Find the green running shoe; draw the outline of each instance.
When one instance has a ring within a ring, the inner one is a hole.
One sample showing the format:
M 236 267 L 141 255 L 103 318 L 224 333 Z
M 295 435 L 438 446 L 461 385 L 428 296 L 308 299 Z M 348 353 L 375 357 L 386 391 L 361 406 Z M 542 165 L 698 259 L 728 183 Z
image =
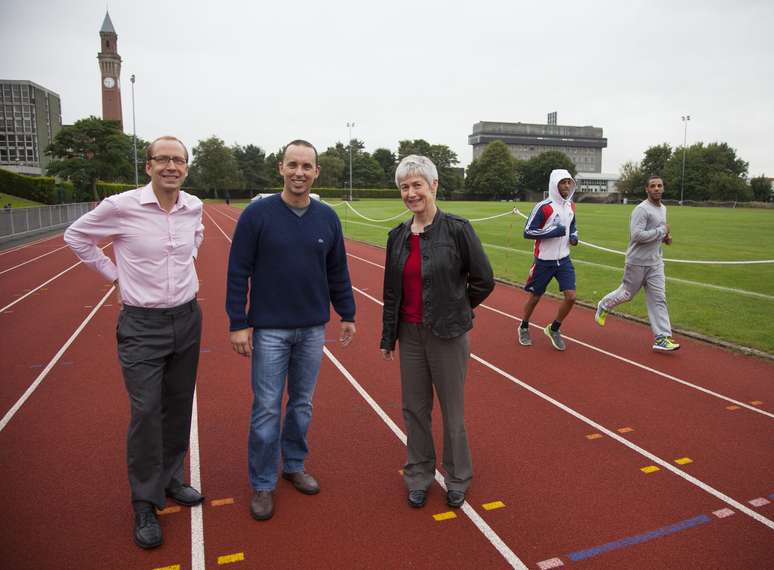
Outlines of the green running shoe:
M 600 301 L 597 305 L 596 313 L 595 316 L 595 320 L 598 325 L 604 327 L 606 318 L 608 311 L 603 308 Z
M 656 338 L 652 347 L 654 351 L 662 351 L 669 352 L 677 350 L 680 348 L 680 344 L 674 342 L 673 338 L 669 336 L 664 335 L 660 335 L 656 337 Z

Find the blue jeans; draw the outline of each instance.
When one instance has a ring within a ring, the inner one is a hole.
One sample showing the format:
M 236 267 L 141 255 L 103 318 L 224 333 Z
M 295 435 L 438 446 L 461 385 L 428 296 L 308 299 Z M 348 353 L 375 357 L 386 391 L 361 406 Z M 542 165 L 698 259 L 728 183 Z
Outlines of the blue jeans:
M 251 377 L 254 397 L 252 409 L 248 447 L 249 482 L 256 491 L 274 490 L 277 480 L 281 446 L 284 472 L 292 473 L 304 470 L 304 460 L 308 452 L 306 436 L 311 421 L 313 396 L 321 361 L 324 342 L 324 325 L 295 329 L 254 329 L 253 336 L 252 372 Z M 284 425 L 280 436 L 281 409 L 286 377 L 287 381 L 288 400 L 286 405 Z

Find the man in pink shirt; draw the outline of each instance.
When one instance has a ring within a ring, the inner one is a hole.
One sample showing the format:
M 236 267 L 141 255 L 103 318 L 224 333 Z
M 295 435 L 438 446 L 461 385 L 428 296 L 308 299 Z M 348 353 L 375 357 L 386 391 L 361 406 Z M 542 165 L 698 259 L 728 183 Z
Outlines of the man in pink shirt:
M 153 548 L 162 544 L 162 532 L 154 509 L 164 509 L 166 495 L 185 506 L 196 506 L 205 499 L 198 491 L 183 482 L 183 463 L 188 447 L 193 399 L 201 340 L 201 312 L 196 300 L 198 281 L 194 263 L 203 236 L 202 201 L 180 189 L 188 173 L 188 151 L 175 137 L 160 137 L 147 148 L 146 171 L 152 182 L 146 186 L 105 198 L 97 207 L 74 222 L 65 233 L 64 240 L 82 261 L 117 286 L 118 303 L 122 305 L 117 328 L 118 355 L 131 406 L 131 417 L 127 441 L 128 474 L 135 517 L 134 540 L 141 548 Z M 112 238 L 115 263 L 98 247 L 98 242 Z

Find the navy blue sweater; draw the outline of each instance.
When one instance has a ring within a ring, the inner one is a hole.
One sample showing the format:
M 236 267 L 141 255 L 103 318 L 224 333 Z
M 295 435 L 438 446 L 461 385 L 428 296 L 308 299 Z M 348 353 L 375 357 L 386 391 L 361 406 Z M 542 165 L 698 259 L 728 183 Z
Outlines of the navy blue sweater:
M 330 319 L 330 303 L 344 321 L 354 321 L 355 306 L 348 269 L 341 225 L 337 216 L 329 206 L 313 199 L 305 214 L 299 217 L 287 206 L 278 194 L 252 203 L 241 214 L 234 235 L 229 258 L 226 305 L 231 331 L 249 328 L 297 328 L 321 325 Z M 249 311 L 246 311 L 249 280 Z

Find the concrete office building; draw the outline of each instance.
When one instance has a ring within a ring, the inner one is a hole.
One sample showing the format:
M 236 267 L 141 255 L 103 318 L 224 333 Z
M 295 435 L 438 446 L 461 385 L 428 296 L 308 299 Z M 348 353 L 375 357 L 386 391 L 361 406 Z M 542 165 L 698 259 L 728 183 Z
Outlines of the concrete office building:
M 591 126 L 572 126 L 556 124 L 556 113 L 550 113 L 548 124 L 509 123 L 497 122 L 479 122 L 474 125 L 472 134 L 468 138 L 469 144 L 473 146 L 473 159 L 479 158 L 488 144 L 496 140 L 504 141 L 515 158 L 526 160 L 548 151 L 559 151 L 568 156 L 574 163 L 578 171 L 593 173 L 602 172 L 602 149 L 607 147 L 607 139 L 603 137 L 603 129 Z
M 52 141 L 62 127 L 60 95 L 30 81 L 22 80 L 8 80 L 0 79 L 0 168 L 23 174 L 36 175 L 45 174 L 45 170 L 50 160 L 44 153 L 46 148 Z

